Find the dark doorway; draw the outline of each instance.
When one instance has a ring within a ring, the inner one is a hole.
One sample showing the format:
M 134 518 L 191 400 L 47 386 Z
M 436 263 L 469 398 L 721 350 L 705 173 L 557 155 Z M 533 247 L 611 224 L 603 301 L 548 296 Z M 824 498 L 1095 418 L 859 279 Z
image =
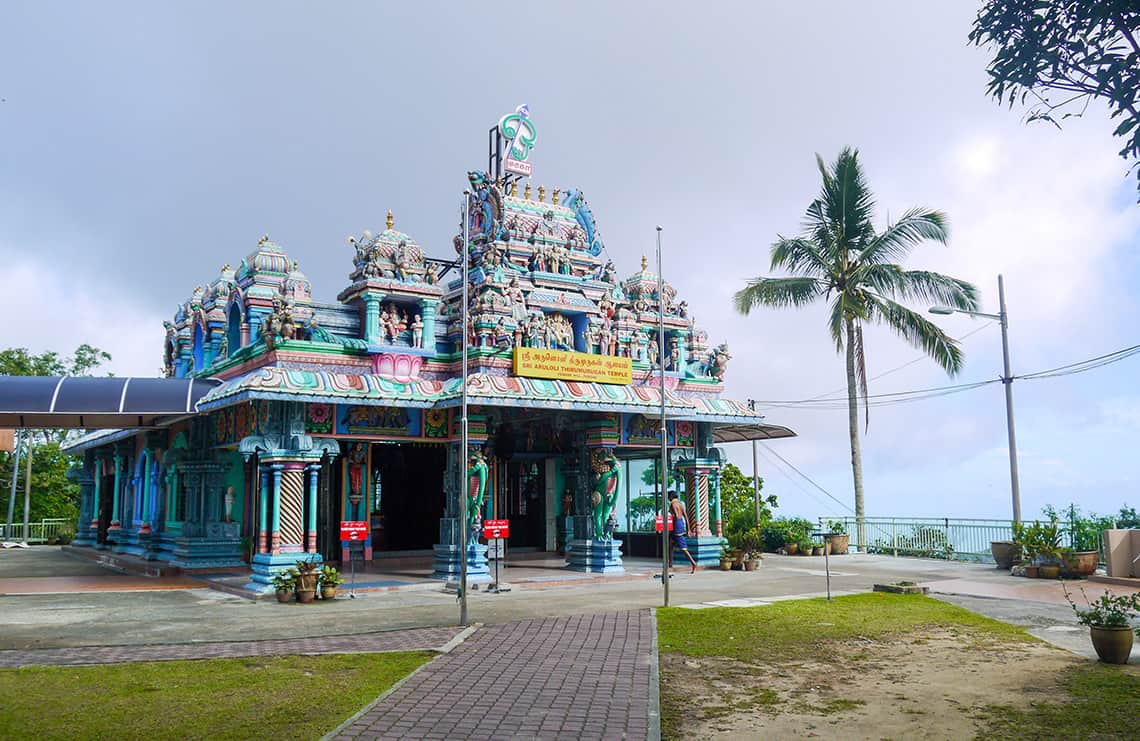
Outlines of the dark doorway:
M 101 479 L 100 486 L 99 511 L 96 516 L 98 521 L 97 530 L 97 544 L 107 544 L 107 531 L 112 518 L 112 514 L 114 491 L 114 475 L 103 475 Z
M 512 461 L 506 465 L 507 477 L 505 517 L 510 520 L 510 535 L 508 541 L 508 548 L 527 548 L 545 550 L 545 460 L 529 460 L 527 461 Z
M 317 549 L 324 560 L 338 562 L 341 558 L 339 532 L 340 534 L 340 498 L 339 494 L 342 490 L 342 466 L 325 455 L 322 459 L 318 483 L 317 532 Z
M 382 537 L 376 538 L 376 548 L 385 551 L 420 550 L 432 548 L 439 538 L 439 521 L 443 514 L 445 501 L 443 489 L 444 472 L 446 467 L 446 449 L 444 445 L 402 443 L 398 444 L 373 444 L 371 454 L 374 481 L 373 506 L 379 500 L 379 522 L 383 531 Z

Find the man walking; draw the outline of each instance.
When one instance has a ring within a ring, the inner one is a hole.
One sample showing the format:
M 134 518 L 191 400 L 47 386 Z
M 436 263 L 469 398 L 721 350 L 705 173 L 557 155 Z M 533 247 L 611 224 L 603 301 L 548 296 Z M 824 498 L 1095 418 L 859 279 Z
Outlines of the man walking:
M 691 573 L 696 573 L 697 563 L 687 548 L 686 529 L 687 512 L 685 505 L 677 496 L 676 492 L 670 491 L 668 495 L 669 501 L 669 512 L 673 519 L 672 540 L 673 547 L 681 551 L 691 563 Z M 669 561 L 672 564 L 672 556 L 670 552 Z

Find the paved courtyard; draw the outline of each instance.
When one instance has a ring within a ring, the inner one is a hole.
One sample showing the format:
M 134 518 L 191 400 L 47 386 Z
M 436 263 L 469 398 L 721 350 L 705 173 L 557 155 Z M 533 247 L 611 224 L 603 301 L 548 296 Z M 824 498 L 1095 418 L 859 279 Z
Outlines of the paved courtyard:
M 306 605 L 248 600 L 174 578 L 148 580 L 106 573 L 47 548 L 0 555 L 0 666 L 120 662 L 311 653 L 348 653 L 419 649 L 437 650 L 442 654 L 334 732 L 338 738 L 655 738 L 659 733 L 654 607 L 661 606 L 662 589 L 647 561 L 621 581 L 558 579 L 523 583 L 504 594 L 469 593 L 470 630 L 458 628 L 456 596 L 438 587 L 376 592 Z M 829 560 L 832 595 L 867 591 L 873 584 L 909 580 L 930 586 L 934 596 L 1026 628 L 1031 633 L 1080 655 L 1094 656 L 1085 630 L 1076 623 L 1060 582 L 1011 578 L 991 566 L 874 555 L 846 555 Z M 768 556 L 759 572 L 680 572 L 671 579 L 671 604 L 694 609 L 718 605 L 755 605 L 825 594 L 828 582 L 823 558 Z M 73 588 L 49 593 L 12 589 L 38 579 Z M 1083 583 L 1090 598 L 1102 592 L 1104 585 Z M 1114 585 L 1113 591 L 1140 591 Z

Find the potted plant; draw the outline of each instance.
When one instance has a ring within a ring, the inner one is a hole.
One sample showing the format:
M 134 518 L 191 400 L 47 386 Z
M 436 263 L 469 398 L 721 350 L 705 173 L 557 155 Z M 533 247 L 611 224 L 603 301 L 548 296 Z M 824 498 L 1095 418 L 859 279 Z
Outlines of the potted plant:
M 797 544 L 799 553 L 802 555 L 809 556 L 813 555 L 814 542 L 809 537 L 805 535 L 799 537 Z
M 1065 548 L 1061 550 L 1062 568 L 1062 573 L 1067 576 L 1076 577 L 1087 577 L 1095 572 L 1099 562 L 1099 551 L 1094 550 L 1088 551 L 1077 551 L 1071 548 Z
M 762 558 L 763 536 L 760 528 L 755 527 L 745 532 L 742 544 L 746 552 L 744 564 L 745 570 L 750 571 L 757 570 L 762 564 Z
M 1066 589 L 1065 595 L 1077 616 L 1080 623 L 1090 628 L 1090 636 L 1097 655 L 1102 662 L 1114 664 L 1127 664 L 1133 642 L 1133 628 L 1130 624 L 1130 618 L 1140 615 L 1140 596 L 1133 594 L 1114 595 L 1106 590 L 1102 596 L 1091 602 L 1085 597 L 1088 609 L 1080 608 L 1075 604 Z
M 305 603 L 311 603 L 315 598 L 319 576 L 318 565 L 316 561 L 298 560 L 295 565 L 296 577 L 296 593 L 298 602 Z
M 1022 555 L 1021 546 L 1015 541 L 991 541 L 991 553 L 995 561 L 996 568 L 1005 570 L 1009 570 L 1013 564 L 1021 559 Z
M 326 564 L 321 570 L 319 577 L 320 594 L 322 600 L 330 600 L 335 599 L 338 586 L 344 583 L 344 579 L 336 568 Z
M 720 570 L 725 571 L 731 570 L 734 560 L 734 558 L 727 541 L 722 541 L 721 546 L 720 561 L 719 559 Z
M 841 521 L 828 521 L 827 528 L 832 535 L 827 538 L 831 546 L 830 555 L 838 555 L 847 554 L 849 549 L 849 536 L 846 532 L 844 523 Z
M 276 574 L 272 577 L 272 584 L 274 588 L 278 602 L 285 603 L 291 601 L 296 585 L 296 572 L 292 569 L 287 570 Z

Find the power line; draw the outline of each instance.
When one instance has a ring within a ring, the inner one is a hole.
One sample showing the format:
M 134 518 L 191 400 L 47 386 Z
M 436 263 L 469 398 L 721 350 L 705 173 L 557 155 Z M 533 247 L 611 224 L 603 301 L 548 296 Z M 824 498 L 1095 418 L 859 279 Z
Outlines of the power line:
M 834 496 L 808 476 L 801 471 L 794 465 L 774 450 L 769 447 L 766 443 L 761 443 L 762 447 L 785 464 L 825 495 L 845 509 L 854 513 L 852 509 L 839 499 Z
M 1124 349 L 1085 360 L 1051 369 L 1020 375 L 1015 375 L 1014 379 L 1033 380 L 1056 377 L 1084 372 L 1105 366 L 1125 359 L 1140 353 L 1140 345 L 1135 345 Z
M 764 462 L 774 470 L 778 472 L 797 489 L 815 501 L 818 505 L 829 509 L 831 506 L 827 501 L 808 489 L 788 471 L 782 467 L 774 460 L 768 457 L 766 452 L 757 450 L 763 455 Z

